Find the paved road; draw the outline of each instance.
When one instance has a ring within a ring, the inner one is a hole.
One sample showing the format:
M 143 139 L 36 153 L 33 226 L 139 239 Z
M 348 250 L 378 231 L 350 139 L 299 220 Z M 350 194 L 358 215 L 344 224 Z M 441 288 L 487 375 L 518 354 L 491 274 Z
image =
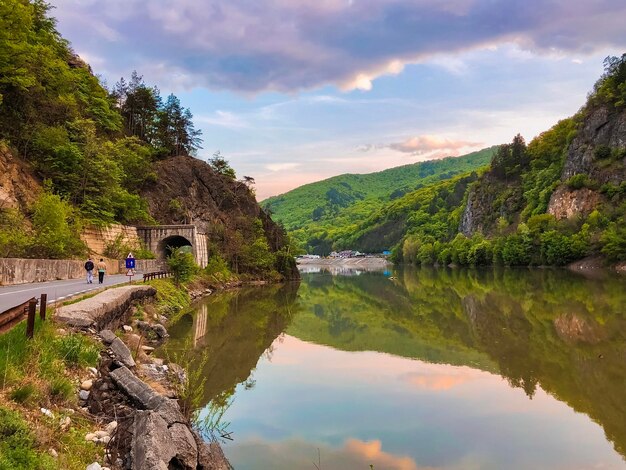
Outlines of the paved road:
M 38 298 L 43 293 L 47 293 L 48 297 L 48 302 L 59 301 L 71 296 L 109 286 L 128 282 L 128 278 L 124 275 L 117 275 L 105 276 L 105 280 L 103 285 L 97 284 L 97 275 L 93 284 L 87 284 L 85 279 L 64 280 L 7 286 L 0 286 L 0 312 L 26 301 L 32 297 Z M 139 276 L 135 276 L 134 281 L 142 278 Z

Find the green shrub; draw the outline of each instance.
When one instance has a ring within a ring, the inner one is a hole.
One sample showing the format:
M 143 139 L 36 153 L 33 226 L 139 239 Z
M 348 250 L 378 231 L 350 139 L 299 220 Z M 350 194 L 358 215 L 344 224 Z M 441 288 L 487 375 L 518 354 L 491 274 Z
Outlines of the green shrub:
M 0 407 L 0 470 L 12 470 L 16 469 L 25 470 L 43 470 L 52 469 L 57 467 L 52 457 L 42 452 L 37 452 L 36 447 L 36 443 L 27 423 L 23 419 L 17 412 Z
M 56 377 L 51 380 L 49 388 L 49 392 L 52 399 L 58 401 L 62 402 L 70 400 L 73 396 L 75 392 L 74 390 L 74 386 L 71 381 L 66 378 L 61 376 L 62 377 Z
M 169 279 L 152 280 L 150 283 L 157 289 L 156 304 L 159 313 L 170 318 L 174 315 L 188 308 L 191 302 L 190 296 L 187 291 L 178 287 Z
M 11 400 L 21 404 L 24 404 L 30 401 L 30 399 L 34 397 L 36 390 L 37 390 L 34 384 L 30 383 L 26 383 L 17 387 L 11 391 L 10 396 Z
M 595 158 L 600 159 L 606 159 L 611 157 L 612 153 L 611 148 L 605 145 L 600 145 L 595 148 L 594 153 Z
M 614 262 L 626 260 L 626 228 L 623 220 L 617 222 L 611 223 L 602 236 L 601 241 L 602 246 L 601 251 L 609 260 Z
M 31 256 L 58 259 L 82 257 L 86 252 L 86 247 L 80 238 L 81 226 L 78 215 L 69 203 L 57 195 L 46 192 L 39 197 L 34 207 L 33 224 L 35 234 L 32 246 L 29 251 Z
M 595 189 L 597 185 L 588 175 L 584 174 L 576 174 L 571 177 L 566 181 L 566 185 L 571 189 L 575 190 L 584 188 Z
M 172 274 L 176 285 L 190 280 L 192 276 L 198 272 L 199 268 L 196 263 L 193 255 L 187 251 L 185 251 L 184 247 L 173 250 L 167 260 L 167 265 L 169 270 Z
M 109 258 L 116 259 L 124 259 L 131 252 L 136 259 L 156 259 L 155 255 L 141 243 L 137 244 L 130 244 L 125 241 L 123 234 L 119 234 L 115 239 L 105 245 L 104 251 L 104 255 Z

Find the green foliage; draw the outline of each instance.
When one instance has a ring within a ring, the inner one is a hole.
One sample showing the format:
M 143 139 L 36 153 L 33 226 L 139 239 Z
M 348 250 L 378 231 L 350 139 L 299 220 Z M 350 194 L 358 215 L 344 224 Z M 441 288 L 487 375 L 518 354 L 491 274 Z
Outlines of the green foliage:
M 31 409 L 29 424 L 22 422 L 18 412 L 9 411 L 0 406 L 0 470 L 65 468 L 73 470 L 83 469 L 102 453 L 84 440 L 85 433 L 93 429 L 93 425 L 77 414 L 72 417 L 72 430 L 60 434 L 57 419 L 50 419 L 39 412 L 40 407 L 51 408 L 52 403 L 58 406 L 53 413 L 62 418 L 65 414 L 63 410 L 75 400 L 76 388 L 70 379 L 69 369 L 96 365 L 98 347 L 92 339 L 83 336 L 81 342 L 71 339 L 66 341 L 58 334 L 56 325 L 49 321 L 44 322 L 37 318 L 33 340 L 28 340 L 25 334 L 26 322 L 22 322 L 8 332 L 0 336 L 0 391 L 7 392 L 5 396 L 12 396 L 20 403 L 15 406 L 21 409 Z M 52 459 L 47 452 L 51 446 L 59 451 L 58 459 Z M 42 442 L 37 442 L 29 427 L 37 429 L 37 436 L 43 436 Z
M 41 470 L 58 468 L 52 457 L 45 452 L 37 450 L 35 438 L 31 432 L 28 423 L 22 418 L 18 412 L 0 407 L 0 470 L 11 470 L 15 469 L 28 470 Z
M 213 254 L 209 259 L 206 266 L 203 271 L 203 274 L 207 275 L 212 278 L 218 281 L 226 281 L 232 278 L 233 275 L 230 269 L 226 260 L 222 256 L 218 254 Z
M 27 256 L 29 249 L 32 244 L 32 236 L 27 226 L 26 218 L 16 209 L 0 210 L 0 258 L 18 258 Z
M 28 250 L 28 255 L 33 257 L 58 259 L 82 257 L 86 253 L 86 248 L 80 237 L 81 224 L 79 216 L 70 204 L 57 195 L 44 192 L 35 203 L 33 218 L 33 235 L 32 244 Z
M 274 267 L 276 261 L 275 254 L 271 251 L 260 219 L 256 219 L 253 226 L 251 241 L 242 247 L 238 262 L 238 268 L 246 272 L 255 273 L 259 273 L 271 271 Z
M 67 366 L 92 366 L 96 364 L 99 357 L 99 349 L 91 342 L 85 339 L 85 335 L 72 333 L 61 337 L 56 341 L 56 349 Z
M 567 180 L 565 184 L 571 189 L 576 190 L 584 188 L 588 188 L 593 189 L 597 187 L 597 184 L 586 174 L 576 174 L 571 177 Z
M 104 252 L 103 254 L 107 257 L 113 259 L 123 259 L 130 253 L 132 253 L 135 259 L 154 259 L 157 257 L 151 251 L 147 249 L 143 243 L 133 244 L 127 243 L 123 234 L 119 234 L 115 239 L 105 245 Z
M 199 269 L 192 254 L 187 251 L 183 248 L 173 249 L 167 261 L 168 270 L 172 273 L 175 283 L 178 284 L 189 281 L 193 275 L 197 273 Z
M 49 392 L 52 399 L 61 403 L 69 401 L 75 393 L 75 386 L 70 380 L 63 376 L 59 376 L 54 378 L 50 381 Z
M 213 155 L 207 162 L 215 172 L 221 175 L 231 179 L 235 179 L 236 175 L 234 170 L 229 164 L 227 160 L 222 156 L 220 151 L 216 151 Z
M 111 93 L 104 88 L 90 69 L 71 49 L 68 42 L 56 32 L 56 21 L 48 16 L 51 7 L 41 0 L 5 0 L 0 7 L 0 137 L 9 143 L 15 155 L 30 161 L 41 177 L 50 180 L 52 191 L 80 209 L 82 215 L 92 223 L 107 224 L 113 222 L 141 224 L 152 223 L 146 204 L 138 195 L 140 189 L 156 177 L 150 166 L 155 158 L 168 155 L 191 154 L 201 147 L 200 131 L 195 129 L 190 110 L 182 107 L 177 97 L 171 95 L 162 103 L 158 89 L 148 87 L 135 72 L 128 84 L 122 79 Z
M 602 77 L 596 82 L 593 93 L 589 99 L 591 104 L 600 103 L 607 103 L 619 108 L 626 106 L 626 53 L 620 57 L 614 56 L 607 57 L 604 62 L 605 71 Z
M 195 423 L 199 421 L 199 414 L 203 405 L 204 388 L 207 380 L 207 378 L 203 371 L 205 366 L 208 361 L 208 351 L 205 350 L 200 357 L 194 352 L 194 348 L 190 339 L 188 339 L 183 347 L 168 356 L 168 361 L 180 365 L 186 372 L 182 381 L 177 379 L 172 380 L 181 409 L 181 411 L 185 417 Z
M 558 185 L 568 147 L 576 132 L 577 123 L 579 116 L 572 118 L 565 119 L 560 121 L 548 131 L 544 132 L 531 141 L 527 149 L 530 160 L 530 168 L 522 174 L 522 183 L 525 206 L 521 213 L 522 218 L 544 213 L 547 209 L 551 195 Z
M 273 218 L 282 223 L 292 236 L 297 245 L 307 252 L 326 255 L 337 248 L 345 248 L 366 249 L 359 246 L 350 246 L 347 239 L 352 231 L 376 213 L 384 214 L 385 208 L 407 195 L 428 185 L 476 170 L 487 165 L 496 148 L 490 148 L 461 157 L 444 159 L 407 165 L 371 174 L 345 174 L 300 187 L 285 194 L 267 199 L 262 203 L 263 207 L 271 213 Z
M 522 136 L 518 133 L 514 138 L 511 144 L 501 145 L 493 156 L 490 167 L 490 172 L 497 177 L 506 179 L 518 177 L 523 170 L 527 168 L 529 164 L 529 156 L 526 150 L 526 145 Z
M 156 304 L 159 313 L 169 318 L 171 318 L 187 309 L 191 303 L 191 299 L 188 292 L 184 289 L 182 289 L 171 280 L 167 279 L 163 279 L 159 280 L 153 280 L 149 283 L 157 289 Z
M 601 241 L 602 246 L 601 251 L 609 260 L 617 262 L 618 261 L 626 261 L 626 220 L 623 218 L 615 222 L 612 222 L 602 236 Z

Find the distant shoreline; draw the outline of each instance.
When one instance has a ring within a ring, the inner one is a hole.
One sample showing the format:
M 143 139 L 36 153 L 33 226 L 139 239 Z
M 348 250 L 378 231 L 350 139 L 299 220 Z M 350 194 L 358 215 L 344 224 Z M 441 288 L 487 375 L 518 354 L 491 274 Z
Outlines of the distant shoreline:
M 375 257 L 357 257 L 353 258 L 328 258 L 310 259 L 302 258 L 297 260 L 298 266 L 315 266 L 326 267 L 330 266 L 352 268 L 362 268 L 366 269 L 379 268 L 384 268 L 392 265 L 392 263 L 385 258 Z

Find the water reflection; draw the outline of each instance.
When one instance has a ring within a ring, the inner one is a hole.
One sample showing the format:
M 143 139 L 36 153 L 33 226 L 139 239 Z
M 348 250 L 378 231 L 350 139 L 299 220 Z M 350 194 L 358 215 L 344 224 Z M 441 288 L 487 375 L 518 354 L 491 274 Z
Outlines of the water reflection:
M 320 447 L 327 468 L 421 468 L 425 465 L 438 468 L 586 468 L 597 465 L 622 469 L 625 461 L 610 451 L 594 422 L 600 425 L 616 451 L 626 456 L 626 325 L 624 280 L 613 276 L 591 280 L 563 271 L 541 270 L 463 271 L 422 269 L 395 272 L 392 280 L 379 273 L 362 273 L 357 276 L 333 276 L 328 273 L 305 273 L 298 293 L 293 286 L 261 288 L 215 296 L 202 303 L 195 318 L 184 320 L 171 331 L 176 338 L 192 337 L 199 350 L 208 350 L 206 401 L 240 384 L 229 418 L 239 440 L 226 451 L 238 468 L 311 468 Z M 269 466 L 253 465 L 254 460 L 274 463 Z M 254 392 L 244 391 L 257 378 Z M 371 351 L 351 355 L 340 351 Z M 182 347 L 175 340 L 168 347 Z
M 189 346 L 190 337 L 198 357 L 198 364 L 204 362 L 204 375 L 207 379 L 204 394 L 204 401 L 207 402 L 219 395 L 233 391 L 238 383 L 246 383 L 249 388 L 253 383 L 252 372 L 262 355 L 271 356 L 272 344 L 279 334 L 284 331 L 293 314 L 298 284 L 287 284 L 282 286 L 270 286 L 232 291 L 209 297 L 197 305 L 195 313 L 186 315 L 169 329 L 171 338 L 165 345 L 165 355 L 173 356 L 180 350 Z M 206 361 L 199 360 L 206 355 Z

